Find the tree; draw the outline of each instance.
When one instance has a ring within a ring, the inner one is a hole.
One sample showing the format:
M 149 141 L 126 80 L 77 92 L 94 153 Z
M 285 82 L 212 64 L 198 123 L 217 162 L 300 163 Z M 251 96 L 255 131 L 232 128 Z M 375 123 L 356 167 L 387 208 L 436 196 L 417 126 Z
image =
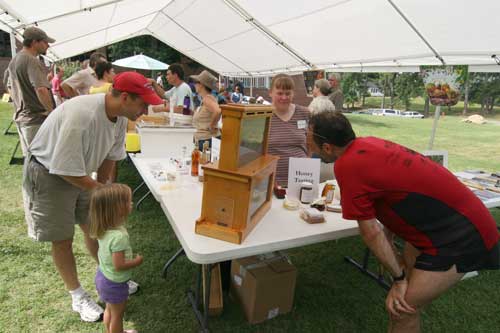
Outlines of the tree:
M 389 83 L 390 75 L 391 74 L 385 73 L 381 73 L 379 77 L 378 84 L 381 88 L 382 86 L 383 95 L 381 104 L 381 108 L 384 109 L 385 107 L 385 97 L 387 96 Z
M 392 109 L 394 108 L 394 104 L 395 86 L 395 81 L 398 74 L 396 73 L 392 73 L 390 76 L 389 82 L 390 96 L 390 108 Z
M 109 60 L 115 60 L 143 53 L 148 56 L 168 64 L 179 62 L 181 58 L 181 54 L 177 51 L 153 37 L 148 35 L 143 35 L 113 44 L 108 47 L 109 56 Z
M 348 109 L 350 104 L 352 109 L 354 107 L 354 103 L 359 101 L 359 98 L 361 94 L 362 80 L 362 73 L 347 73 L 343 76 L 341 86 L 342 84 L 342 91 L 344 95 L 344 101 L 348 107 Z
M 401 101 L 405 106 L 405 110 L 408 110 L 410 106 L 411 98 L 417 97 L 423 93 L 424 84 L 421 77 L 419 73 L 400 73 L 395 79 L 395 93 Z
M 481 103 L 481 113 L 486 114 L 491 113 L 498 97 L 500 97 L 500 73 L 475 73 L 470 79 L 470 100 L 477 103 Z
M 458 83 L 460 83 L 462 87 L 462 91 L 464 98 L 464 109 L 462 113 L 465 117 L 468 111 L 469 93 L 469 80 L 471 73 L 468 72 L 468 66 L 464 65 L 456 65 L 458 66 L 454 66 L 459 75 L 458 79 Z

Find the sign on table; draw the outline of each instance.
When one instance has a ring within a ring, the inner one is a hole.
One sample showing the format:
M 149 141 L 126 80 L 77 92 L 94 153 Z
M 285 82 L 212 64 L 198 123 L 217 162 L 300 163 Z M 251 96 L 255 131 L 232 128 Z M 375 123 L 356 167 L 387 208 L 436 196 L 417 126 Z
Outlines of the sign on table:
M 289 161 L 288 186 L 287 192 L 287 196 L 293 198 L 299 199 L 300 189 L 302 182 L 309 182 L 313 184 L 313 198 L 318 197 L 318 190 L 320 175 L 320 159 L 304 158 L 295 158 L 291 157 Z

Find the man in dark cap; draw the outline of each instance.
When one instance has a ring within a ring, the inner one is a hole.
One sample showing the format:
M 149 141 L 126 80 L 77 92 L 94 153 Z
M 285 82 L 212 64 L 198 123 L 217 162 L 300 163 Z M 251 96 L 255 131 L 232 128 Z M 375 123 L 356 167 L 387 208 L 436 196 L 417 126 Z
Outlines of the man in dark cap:
M 7 69 L 11 85 L 10 87 L 13 100 L 16 107 L 15 120 L 18 127 L 23 154 L 26 155 L 27 148 L 30 144 L 41 125 L 47 116 L 54 108 L 50 90 L 50 84 L 47 79 L 47 75 L 38 58 L 39 55 L 45 55 L 50 43 L 56 42 L 55 40 L 47 35 L 44 31 L 36 27 L 26 28 L 23 34 L 23 48 L 10 62 Z

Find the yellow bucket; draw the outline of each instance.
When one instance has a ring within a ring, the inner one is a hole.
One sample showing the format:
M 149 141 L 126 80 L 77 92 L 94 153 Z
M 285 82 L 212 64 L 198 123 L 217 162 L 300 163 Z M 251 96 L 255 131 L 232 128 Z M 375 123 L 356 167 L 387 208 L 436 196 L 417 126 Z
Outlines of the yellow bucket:
M 138 152 L 141 150 L 140 143 L 140 138 L 138 134 L 136 133 L 126 133 L 126 151 L 131 153 L 134 152 Z

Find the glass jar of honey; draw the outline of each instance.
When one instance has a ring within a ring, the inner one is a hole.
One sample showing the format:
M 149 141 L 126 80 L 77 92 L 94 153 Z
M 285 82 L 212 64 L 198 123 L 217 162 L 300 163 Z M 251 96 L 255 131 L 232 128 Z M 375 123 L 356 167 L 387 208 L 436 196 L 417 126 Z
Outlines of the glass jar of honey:
M 322 197 L 325 197 L 325 203 L 327 204 L 332 203 L 333 199 L 334 199 L 335 185 L 334 181 L 327 181 L 323 189 L 322 193 Z

